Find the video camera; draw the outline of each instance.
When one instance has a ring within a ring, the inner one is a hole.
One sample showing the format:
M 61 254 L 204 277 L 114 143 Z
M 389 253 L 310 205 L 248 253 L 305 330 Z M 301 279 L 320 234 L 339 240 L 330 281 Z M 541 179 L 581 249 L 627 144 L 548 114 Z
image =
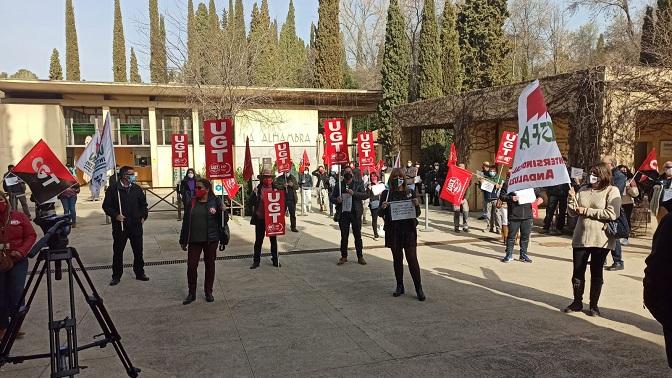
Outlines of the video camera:
M 36 224 L 42 229 L 44 236 L 39 240 L 35 244 L 31 249 L 28 255 L 31 258 L 35 257 L 45 246 L 53 250 L 66 249 L 69 243 L 68 236 L 71 231 L 71 220 L 70 215 L 63 215 L 57 216 L 53 215 L 34 219 Z

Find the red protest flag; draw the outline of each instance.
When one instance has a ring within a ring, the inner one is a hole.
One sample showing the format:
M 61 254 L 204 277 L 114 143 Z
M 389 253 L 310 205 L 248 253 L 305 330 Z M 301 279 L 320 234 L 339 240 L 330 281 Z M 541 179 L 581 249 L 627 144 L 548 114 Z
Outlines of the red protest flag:
M 237 183 L 235 178 L 228 178 L 230 179 L 226 179 L 222 180 L 222 185 L 226 191 L 227 195 L 228 195 L 229 199 L 234 199 L 240 188 L 240 185 Z
M 518 135 L 516 132 L 508 131 L 504 131 L 502 135 L 496 156 L 495 161 L 496 164 L 512 166 L 515 154 Z
M 440 198 L 455 205 L 460 205 L 463 199 L 472 177 L 472 173 L 466 170 L 453 165 L 449 167 L 449 168 L 447 177 L 441 189 Z
M 334 164 L 349 164 L 349 157 L 347 145 L 347 127 L 344 119 L 338 118 L 340 119 L 335 119 L 325 120 L 324 125 L 324 130 L 326 145 L 325 155 L 328 155 L 328 161 L 329 165 Z
M 42 138 L 22 159 L 13 169 L 12 173 L 17 176 L 29 186 L 36 202 L 39 204 L 43 203 L 59 195 L 64 191 L 77 183 L 76 179 L 53 152 Z
M 188 141 L 188 134 L 171 134 L 172 158 L 172 162 L 173 168 L 185 168 L 189 167 Z
M 223 119 L 221 120 L 207 120 L 203 122 L 204 130 L 204 136 L 206 159 L 206 171 L 208 179 L 222 179 L 234 177 L 233 162 L 233 146 L 234 142 L 233 123 L 232 119 Z
M 276 163 L 277 169 L 279 173 L 286 173 L 291 171 L 292 166 L 292 162 L 290 157 L 290 153 L 289 142 L 283 142 L 275 144 L 276 159 Z
M 375 169 L 376 165 L 376 155 L 374 147 L 373 132 L 366 131 L 368 132 L 359 132 L 357 136 L 357 143 L 359 162 L 360 168 L 362 171 L 367 170 L 371 170 Z
M 642 164 L 639 168 L 638 171 L 642 172 L 649 171 L 658 171 L 658 164 L 656 154 L 656 150 L 654 147 L 649 153 L 646 158 Z
M 266 228 L 265 232 L 266 236 L 276 236 L 285 234 L 285 191 L 279 190 L 262 190 L 265 221 Z
M 308 155 L 306 150 L 304 148 L 303 156 L 300 162 L 299 173 L 303 173 L 305 169 L 306 168 L 310 166 L 310 163 Z
M 454 144 L 451 144 L 450 151 L 450 153 L 448 161 L 448 166 L 456 165 L 458 159 L 456 149 Z
M 246 137 L 246 141 L 245 154 L 243 172 L 243 177 L 245 181 L 250 181 L 252 178 L 253 174 L 253 170 L 252 161 L 249 143 L 249 137 Z

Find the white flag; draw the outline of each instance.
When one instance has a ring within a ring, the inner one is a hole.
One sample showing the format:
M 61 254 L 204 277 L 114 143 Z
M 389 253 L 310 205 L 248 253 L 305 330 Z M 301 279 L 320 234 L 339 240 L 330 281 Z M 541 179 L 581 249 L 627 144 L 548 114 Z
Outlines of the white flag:
M 518 112 L 519 130 L 519 137 L 510 178 L 508 182 L 508 191 L 513 192 L 531 188 L 546 187 L 570 183 L 570 177 L 564 160 L 559 150 L 551 118 L 548 113 L 539 82 L 538 79 L 525 88 L 519 98 Z
M 394 162 L 393 168 L 401 168 L 400 153 L 399 151 Z
M 110 118 L 108 113 L 102 130 L 97 130 L 96 134 L 85 149 L 75 165 L 87 175 L 91 177 L 89 184 L 91 188 L 91 192 L 94 198 L 98 197 L 101 189 L 107 181 L 107 171 L 111 170 L 115 168 L 115 160 L 113 143 L 111 133 Z

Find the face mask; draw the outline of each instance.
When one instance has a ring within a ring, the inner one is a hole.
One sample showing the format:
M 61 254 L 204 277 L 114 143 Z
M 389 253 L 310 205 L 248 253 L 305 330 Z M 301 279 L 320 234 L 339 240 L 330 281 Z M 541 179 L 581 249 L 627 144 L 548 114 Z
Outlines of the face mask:
M 438 166 L 434 166 L 434 169 L 437 170 L 438 170 L 439 167 Z
M 407 166 L 409 169 L 412 165 L 413 164 L 407 164 Z
M 415 167 L 419 169 L 420 167 L 420 165 L 416 165 Z
M 305 170 L 304 172 L 305 174 L 309 174 L 309 170 Z
M 374 184 L 378 182 L 378 178 L 376 177 L 372 177 L 371 180 L 373 184 L 374 182 Z
M 397 187 L 401 187 L 404 184 L 405 180 L 405 179 L 401 177 L 397 177 L 395 180 L 396 185 Z
M 262 184 L 265 186 L 271 186 L 273 182 L 273 179 L 271 178 L 263 178 L 262 180 Z
M 5 213 L 7 210 L 8 206 L 7 202 L 0 202 L 0 213 Z
M 665 175 L 672 176 L 672 168 L 666 168 L 665 173 L 667 174 Z
M 382 170 L 387 170 L 387 168 L 388 167 L 384 166 L 383 165 Z
M 190 178 L 194 178 L 194 174 L 192 173 L 188 173 L 187 175 L 188 177 L 188 178 L 192 179 Z
M 490 172 L 487 174 L 491 177 L 493 177 L 497 174 L 496 173 L 491 171 L 492 172 Z
M 197 198 L 201 198 L 205 197 L 208 193 L 208 190 L 204 188 L 196 188 L 195 193 L 195 194 Z
M 128 179 L 129 183 L 135 183 L 137 181 L 137 177 L 134 175 L 130 175 L 132 176 L 128 176 Z
M 345 173 L 343 176 L 345 180 L 351 180 L 353 178 L 353 174 L 351 173 Z
M 590 184 L 594 184 L 598 182 L 599 180 L 600 179 L 596 176 L 591 174 L 589 178 L 589 180 Z

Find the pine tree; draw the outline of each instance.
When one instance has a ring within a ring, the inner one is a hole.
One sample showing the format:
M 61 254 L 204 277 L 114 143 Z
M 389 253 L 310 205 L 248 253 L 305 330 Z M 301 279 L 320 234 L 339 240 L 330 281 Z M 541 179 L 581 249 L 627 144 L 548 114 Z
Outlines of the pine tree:
M 194 15 L 193 0 L 188 0 L 187 17 L 187 47 L 188 61 L 190 62 L 195 55 L 195 49 L 194 45 L 197 37 L 196 36 L 194 28 Z
M 647 6 L 642 27 L 641 37 L 640 62 L 644 65 L 656 65 L 655 40 L 655 35 L 654 10 L 652 6 Z
M 55 47 L 52 51 L 50 62 L 49 77 L 50 80 L 63 80 L 63 76 L 62 67 L 60 62 L 59 53 Z
M 307 60 L 305 45 L 301 39 L 296 35 L 295 10 L 293 0 L 289 1 L 289 8 L 285 22 L 281 29 L 279 39 L 279 47 L 280 63 L 283 68 L 282 72 L 284 73 L 282 83 L 283 86 L 294 87 L 298 87 L 302 85 L 303 81 L 303 77 Z
M 316 87 L 321 88 L 343 88 L 343 68 L 342 64 L 343 60 L 342 54 L 343 54 L 341 36 L 339 28 L 339 0 L 321 0 L 319 4 L 318 13 L 318 24 L 315 39 L 316 60 L 315 65 L 315 73 Z
M 506 0 L 466 0 L 459 13 L 457 23 L 461 61 L 465 73 L 464 77 L 463 86 L 466 90 L 490 87 L 509 83 L 510 74 L 509 65 L 507 59 L 510 49 L 508 41 L 504 32 L 504 23 L 508 17 L 507 4 Z
M 462 68 L 460 61 L 459 38 L 456 28 L 456 10 L 451 0 L 446 0 L 443 15 L 443 20 L 441 38 L 442 60 L 443 82 L 443 94 L 448 95 L 460 93 L 464 74 Z
M 400 143 L 400 134 L 398 128 L 393 125 L 392 116 L 392 109 L 396 106 L 407 102 L 409 93 L 410 57 L 410 42 L 406 34 L 406 24 L 398 0 L 391 0 L 388 9 L 383 61 L 381 72 L 382 100 L 379 104 L 377 111 L 380 123 L 381 139 L 389 151 L 398 150 Z
M 150 82 L 157 83 L 163 82 L 163 73 L 161 69 L 161 49 L 160 38 L 161 34 L 159 13 L 158 8 L 158 0 L 149 0 L 150 37 Z
M 115 82 L 127 82 L 126 60 L 125 39 L 124 35 L 121 9 L 119 0 L 115 0 L 114 5 L 114 17 L 113 40 L 113 76 Z
M 419 41 L 419 97 L 421 100 L 433 98 L 442 96 L 443 91 L 443 76 L 441 62 L 442 62 L 441 51 L 440 36 L 436 19 L 434 0 L 425 0 L 422 15 L 422 23 Z
M 80 81 L 80 71 L 77 34 L 76 29 L 75 22 L 74 9 L 72 4 L 72 0 L 66 0 L 65 15 L 66 37 L 66 80 Z
M 133 48 L 131 48 L 130 55 L 130 82 L 133 83 L 140 83 L 142 82 L 141 77 L 139 73 L 137 58 Z

